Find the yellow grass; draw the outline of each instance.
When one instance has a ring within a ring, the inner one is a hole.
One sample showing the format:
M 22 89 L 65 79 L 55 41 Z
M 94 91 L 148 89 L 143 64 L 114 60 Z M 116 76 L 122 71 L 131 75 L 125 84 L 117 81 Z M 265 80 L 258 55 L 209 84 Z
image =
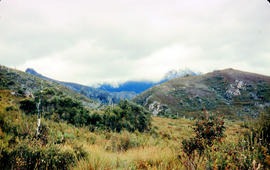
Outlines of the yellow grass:
M 61 144 L 61 148 L 64 150 L 72 150 L 74 145 L 81 146 L 89 155 L 85 158 L 77 161 L 74 166 L 70 167 L 72 169 L 86 170 L 93 169 L 186 169 L 182 162 L 178 156 L 183 154 L 181 147 L 182 141 L 195 135 L 192 128 L 195 123 L 195 121 L 182 118 L 176 119 L 153 117 L 152 127 L 155 132 L 153 133 L 142 133 L 136 132 L 132 133 L 125 131 L 117 133 L 102 131 L 91 132 L 86 128 L 77 128 L 71 125 L 64 123 L 58 123 L 51 121 L 42 120 L 50 128 L 51 137 L 52 133 L 71 134 L 72 139 L 67 138 L 65 143 Z M 241 127 L 241 122 L 236 122 L 226 121 L 225 124 L 226 128 L 225 137 L 222 143 L 227 144 L 233 142 L 237 142 L 248 129 Z M 18 109 L 17 102 L 22 99 L 11 95 L 11 91 L 1 90 L 0 93 L 1 98 L 0 103 L 0 113 L 5 113 L 6 107 L 13 106 Z M 203 169 L 205 168 L 204 164 L 197 168 Z M 32 127 L 35 127 L 35 123 L 33 123 Z
M 85 140 L 76 141 L 78 145 L 83 145 L 83 147 L 88 153 L 87 159 L 78 161 L 73 168 L 82 170 L 87 169 L 186 169 L 178 158 L 181 153 L 182 155 L 181 146 L 182 139 L 186 139 L 194 135 L 192 128 L 194 121 L 185 119 L 171 119 L 167 118 L 153 117 L 153 126 L 158 134 L 158 137 L 154 138 L 149 133 L 137 134 L 127 132 L 117 133 L 109 133 L 107 136 L 102 133 L 92 133 L 84 129 L 79 130 L 84 138 L 92 137 L 96 138 L 95 144 L 91 144 Z M 116 151 L 108 150 L 108 145 L 112 145 L 112 140 L 119 140 L 126 136 L 129 138 L 136 137 L 135 141 L 144 138 L 147 140 L 140 146 L 130 148 L 126 151 Z M 223 142 L 226 143 L 239 140 L 239 135 L 242 135 L 247 129 L 240 128 L 240 122 L 226 122 L 227 129 L 225 133 L 226 137 Z M 203 169 L 204 167 L 199 167 Z

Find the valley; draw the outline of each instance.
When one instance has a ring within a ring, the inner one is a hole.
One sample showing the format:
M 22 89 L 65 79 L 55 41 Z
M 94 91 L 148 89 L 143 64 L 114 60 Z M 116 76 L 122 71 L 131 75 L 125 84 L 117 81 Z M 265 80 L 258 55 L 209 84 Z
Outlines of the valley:
M 139 95 L 131 101 L 122 101 L 114 105 L 108 105 L 98 100 L 91 99 L 68 88 L 61 83 L 42 79 L 27 73 L 1 66 L 0 71 L 0 151 L 1 169 L 146 169 L 216 169 L 246 169 L 250 167 L 268 169 L 270 160 L 269 151 L 269 77 L 230 69 L 218 71 L 206 74 L 172 79 L 164 83 L 152 87 Z M 41 100 L 41 117 L 40 134 L 36 133 L 38 118 L 36 105 Z M 178 111 L 178 115 L 167 110 Z M 243 116 L 243 109 L 248 110 Z

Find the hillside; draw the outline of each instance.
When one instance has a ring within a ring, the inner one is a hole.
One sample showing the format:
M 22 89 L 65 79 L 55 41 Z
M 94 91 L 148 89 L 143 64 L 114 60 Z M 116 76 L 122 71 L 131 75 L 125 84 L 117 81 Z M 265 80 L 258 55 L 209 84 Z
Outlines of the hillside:
M 132 100 L 136 103 L 142 105 L 155 115 L 174 116 L 183 116 L 196 117 L 204 109 L 221 114 L 231 118 L 242 117 L 258 117 L 259 113 L 269 108 L 270 104 L 270 77 L 262 75 L 231 69 L 225 69 L 201 75 L 182 77 L 184 78 L 173 79 L 160 85 L 155 86 L 139 95 Z
M 19 102 L 25 98 L 12 95 L 10 90 L 0 90 L 0 169 L 91 169 L 95 170 L 108 169 L 188 169 L 183 162 L 188 160 L 181 148 L 181 142 L 194 134 L 192 127 L 195 123 L 195 121 L 184 119 L 174 119 L 154 117 L 153 122 L 154 131 L 146 133 L 123 131 L 121 133 L 105 130 L 89 131 L 89 126 L 78 127 L 68 123 L 60 121 L 54 118 L 50 118 L 42 117 L 41 126 L 41 134 L 37 137 L 36 128 L 37 116 L 25 113 L 21 111 Z M 217 162 L 218 167 L 239 167 L 241 168 L 250 167 L 253 160 L 260 160 L 252 152 L 245 148 L 244 142 L 237 144 L 238 140 L 242 141 L 243 134 L 247 133 L 248 129 L 241 126 L 242 122 L 226 122 L 227 131 L 225 132 L 228 137 L 224 139 L 223 146 L 215 145 L 214 147 L 219 148 L 215 154 L 209 156 Z M 199 169 L 205 169 L 208 165 L 208 160 L 198 163 Z M 230 159 L 225 161 L 232 153 L 236 155 L 238 159 Z M 247 159 L 249 163 L 243 163 Z
M 89 108 L 97 108 L 101 106 L 101 104 L 100 103 L 90 99 L 73 91 L 66 87 L 57 83 L 41 79 L 37 77 L 30 74 L 3 66 L 0 65 L 0 89 L 9 90 L 16 96 L 28 97 L 33 98 L 35 93 L 39 92 L 41 90 L 47 89 L 55 91 L 57 97 L 58 96 L 66 96 L 78 100 L 82 102 L 84 106 L 86 106 Z
M 48 77 L 42 75 L 38 73 L 33 69 L 28 68 L 25 72 L 31 74 L 40 78 L 46 80 L 53 82 L 58 83 L 72 90 L 85 96 L 89 98 L 101 102 L 99 103 L 107 104 L 118 103 L 121 99 L 123 100 L 127 99 L 128 100 L 134 97 L 135 97 L 136 94 L 133 92 L 122 91 L 120 92 L 111 92 L 104 90 L 99 89 L 88 86 L 83 85 L 75 83 L 59 81 L 60 80 L 55 80 Z
M 1 66 L 0 67 L 0 169 L 69 169 L 75 165 L 80 160 L 88 159 L 89 149 L 85 149 L 85 145 L 91 144 L 96 141 L 92 137 L 94 131 L 105 133 L 127 131 L 131 133 L 135 132 L 139 133 L 151 131 L 151 117 L 150 113 L 140 106 L 127 101 L 121 101 L 113 107 L 105 107 L 96 102 L 85 97 L 71 90 L 60 84 L 41 79 L 27 73 Z M 103 135 L 99 135 L 104 140 Z

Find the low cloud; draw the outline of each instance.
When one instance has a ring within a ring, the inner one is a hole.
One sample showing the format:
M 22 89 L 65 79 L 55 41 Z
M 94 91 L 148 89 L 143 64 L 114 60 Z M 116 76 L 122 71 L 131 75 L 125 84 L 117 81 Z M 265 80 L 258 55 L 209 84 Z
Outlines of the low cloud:
M 78 82 L 85 84 L 93 84 L 106 81 L 111 82 L 120 82 L 128 80 L 157 80 L 163 77 L 166 72 L 172 69 L 187 68 L 197 71 L 207 72 L 212 70 L 232 67 L 238 69 L 270 75 L 270 41 L 269 37 L 270 33 L 270 7 L 267 1 L 252 1 L 248 3 L 243 0 L 236 1 L 230 0 L 213 1 L 207 0 L 203 2 L 195 0 L 186 1 L 180 0 L 170 0 L 166 1 L 156 0 L 143 1 L 131 0 L 113 0 L 88 1 L 82 0 L 74 1 L 68 0 L 64 2 L 51 0 L 43 1 L 28 0 L 28 1 L 14 0 L 10 1 L 1 1 L 0 6 L 0 58 L 1 64 L 23 70 L 30 66 L 43 74 L 59 80 Z

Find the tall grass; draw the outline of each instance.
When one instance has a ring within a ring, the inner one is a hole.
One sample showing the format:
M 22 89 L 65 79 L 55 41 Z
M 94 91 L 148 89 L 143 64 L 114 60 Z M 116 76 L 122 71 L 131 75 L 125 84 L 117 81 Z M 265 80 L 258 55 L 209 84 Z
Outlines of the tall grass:
M 127 131 L 115 132 L 98 129 L 92 132 L 90 132 L 88 127 L 77 127 L 65 122 L 57 122 L 43 118 L 42 125 L 44 129 L 44 139 L 31 140 L 35 135 L 36 121 L 37 117 L 34 115 L 26 115 L 21 112 L 17 104 L 22 99 L 12 96 L 9 91 L 0 91 L 0 119 L 6 124 L 0 126 L 0 159 L 4 158 L 3 152 L 15 150 L 20 153 L 19 146 L 26 145 L 29 150 L 23 151 L 28 154 L 38 153 L 39 149 L 35 146 L 40 146 L 40 150 L 45 151 L 41 154 L 52 154 L 53 148 L 63 157 L 58 161 L 71 161 L 67 166 L 61 168 L 86 170 L 93 169 L 182 169 L 186 169 L 186 164 L 190 163 L 188 158 L 183 151 L 182 141 L 195 136 L 193 128 L 196 124 L 195 121 L 182 118 L 176 119 L 152 117 L 152 130 L 144 132 L 135 131 L 131 132 Z M 197 169 L 251 169 L 257 168 L 266 169 L 270 162 L 269 149 L 265 147 L 255 140 L 248 140 L 252 135 L 249 124 L 245 124 L 242 122 L 225 120 L 225 124 L 226 130 L 221 143 L 216 143 L 207 150 L 208 159 L 200 159 L 196 152 L 195 155 L 195 161 Z M 6 126 L 10 132 L 4 129 Z M 69 156 L 70 160 L 65 159 Z M 18 156 L 17 158 L 23 158 Z

